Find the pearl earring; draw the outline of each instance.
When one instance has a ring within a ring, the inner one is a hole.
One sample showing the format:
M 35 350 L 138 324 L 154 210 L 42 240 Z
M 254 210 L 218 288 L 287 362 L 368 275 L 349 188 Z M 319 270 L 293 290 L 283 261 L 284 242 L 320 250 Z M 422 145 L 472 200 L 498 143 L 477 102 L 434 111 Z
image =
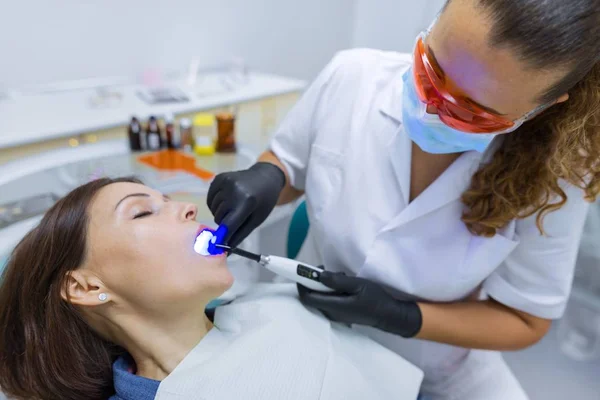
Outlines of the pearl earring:
M 98 296 L 99 300 L 102 301 L 106 301 L 108 296 L 107 295 L 106 293 L 100 293 Z

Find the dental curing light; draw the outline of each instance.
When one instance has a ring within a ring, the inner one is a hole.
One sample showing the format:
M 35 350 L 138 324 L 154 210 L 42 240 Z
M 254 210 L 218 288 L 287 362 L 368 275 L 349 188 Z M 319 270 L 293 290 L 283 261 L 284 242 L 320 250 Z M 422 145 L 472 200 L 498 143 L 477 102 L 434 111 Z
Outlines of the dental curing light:
M 320 276 L 324 269 L 304 264 L 292 259 L 269 255 L 262 255 L 253 253 L 237 248 L 232 248 L 228 246 L 220 244 L 215 244 L 215 247 L 251 260 L 257 262 L 276 274 L 284 277 L 315 291 L 326 292 L 332 292 L 333 290 L 320 282 Z
M 215 246 L 222 243 L 227 233 L 227 228 L 222 224 L 216 231 L 208 228 L 203 229 L 198 235 L 195 240 L 194 247 L 194 251 L 199 254 L 204 256 L 217 255 L 224 253 L 222 249 Z

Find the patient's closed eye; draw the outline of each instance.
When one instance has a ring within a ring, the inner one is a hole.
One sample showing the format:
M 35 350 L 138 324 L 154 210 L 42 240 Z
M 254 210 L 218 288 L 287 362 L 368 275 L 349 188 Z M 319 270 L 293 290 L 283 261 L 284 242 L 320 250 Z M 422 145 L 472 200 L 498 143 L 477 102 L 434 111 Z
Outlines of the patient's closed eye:
M 147 216 L 152 215 L 152 211 L 144 211 L 137 213 L 134 217 L 134 219 L 142 218 Z

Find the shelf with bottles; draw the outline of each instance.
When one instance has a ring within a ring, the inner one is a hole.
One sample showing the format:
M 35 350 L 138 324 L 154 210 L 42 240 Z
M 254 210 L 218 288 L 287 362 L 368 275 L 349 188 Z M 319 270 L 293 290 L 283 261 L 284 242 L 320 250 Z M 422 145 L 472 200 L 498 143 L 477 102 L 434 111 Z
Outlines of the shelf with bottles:
M 223 153 L 234 153 L 236 149 L 236 113 L 228 109 L 215 113 L 196 113 L 193 118 L 180 118 L 177 123 L 173 114 L 166 114 L 162 122 L 154 116 L 150 116 L 145 126 L 136 116 L 132 117 L 127 129 L 130 151 L 134 152 L 149 151 L 154 152 L 164 149 L 181 150 L 189 153 L 193 152 L 200 156 L 212 155 L 216 152 Z

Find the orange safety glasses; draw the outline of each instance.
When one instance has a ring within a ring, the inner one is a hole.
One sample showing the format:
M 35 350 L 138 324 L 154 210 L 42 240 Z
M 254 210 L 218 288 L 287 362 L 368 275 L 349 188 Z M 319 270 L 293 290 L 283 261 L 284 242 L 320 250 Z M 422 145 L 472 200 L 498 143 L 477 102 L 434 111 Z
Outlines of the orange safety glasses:
M 440 119 L 445 125 L 457 130 L 468 133 L 504 133 L 513 131 L 532 115 L 539 112 L 545 105 L 537 108 L 516 121 L 508 120 L 499 115 L 493 114 L 479 106 L 467 97 L 460 94 L 460 90 L 447 78 L 433 57 L 429 55 L 428 49 L 424 42 L 426 34 L 422 33 L 419 38 L 415 47 L 413 71 L 416 91 L 421 101 L 436 108 Z

